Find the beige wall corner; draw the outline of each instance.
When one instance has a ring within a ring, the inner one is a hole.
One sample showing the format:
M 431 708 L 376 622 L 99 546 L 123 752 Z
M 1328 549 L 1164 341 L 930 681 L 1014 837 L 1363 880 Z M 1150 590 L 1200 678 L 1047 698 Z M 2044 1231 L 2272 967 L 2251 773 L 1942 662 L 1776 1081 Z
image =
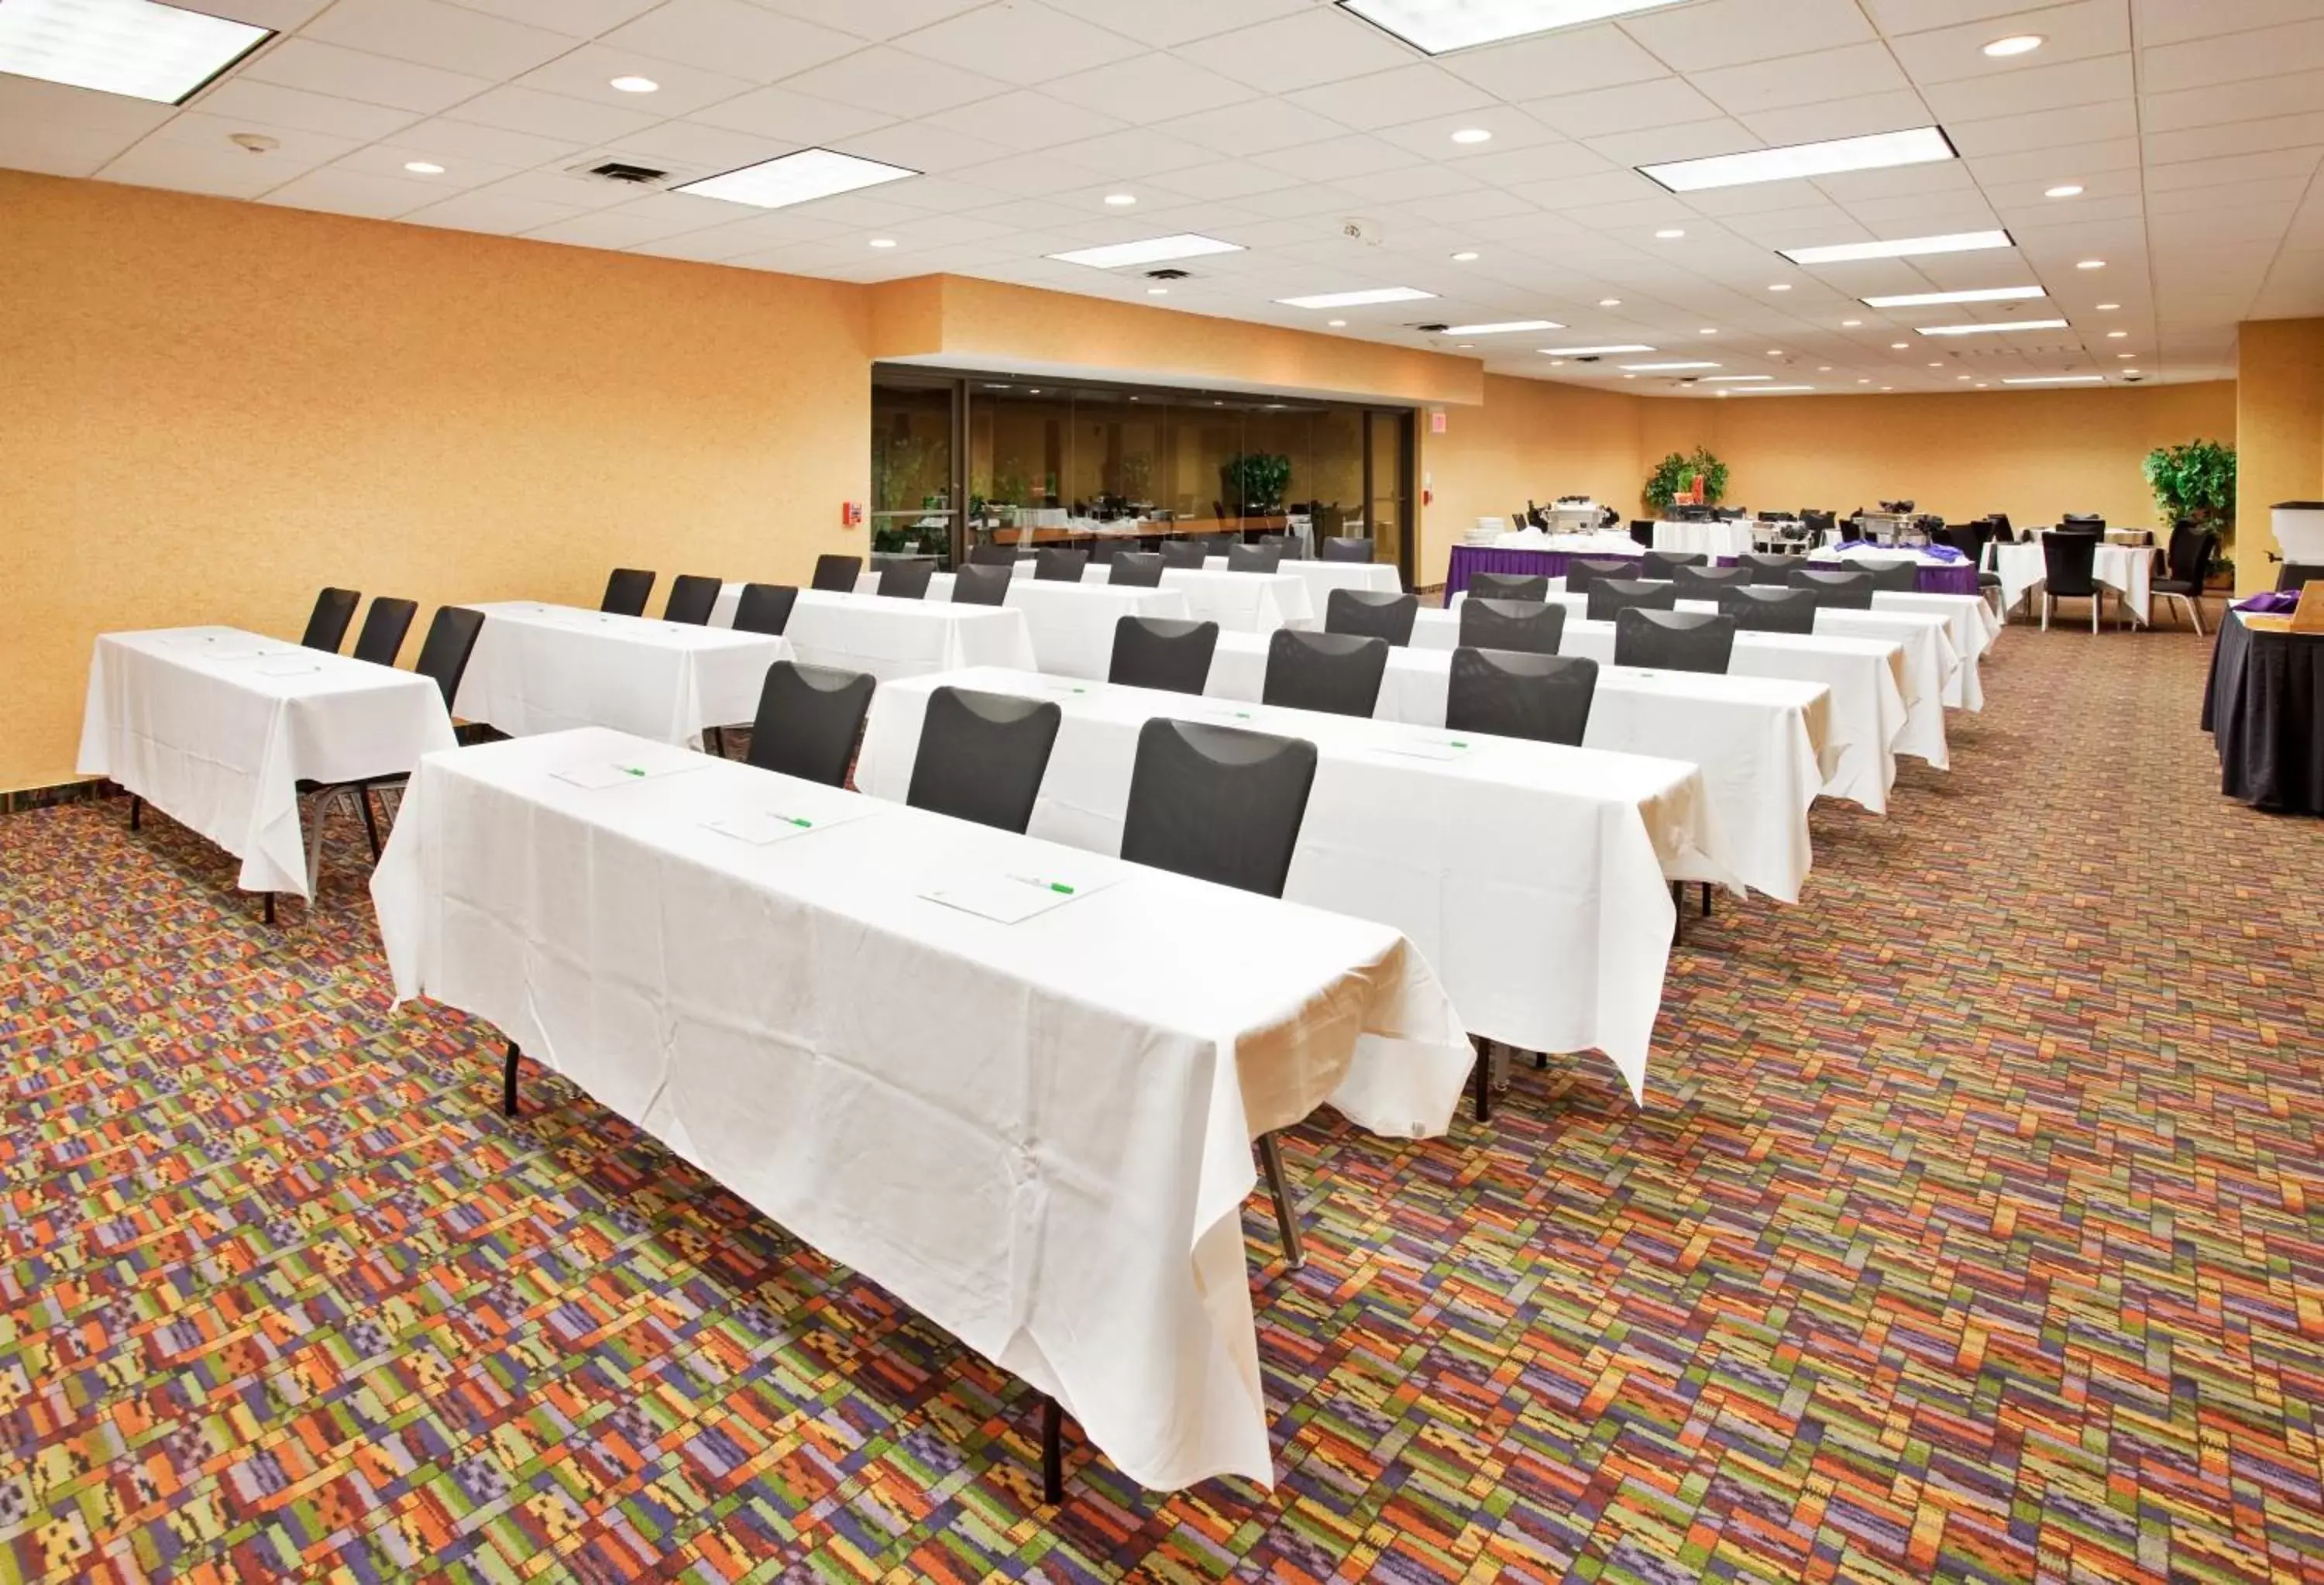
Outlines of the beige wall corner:
M 1637 514 L 1643 472 L 1639 460 L 1639 410 L 1645 404 L 1625 394 L 1523 378 L 1485 375 L 1480 406 L 1447 408 L 1444 434 L 1434 433 L 1426 411 L 1419 419 L 1419 465 L 1434 499 L 1421 507 L 1422 536 L 1414 564 L 1416 585 L 1441 584 L 1446 573 L 1451 548 L 1482 516 L 1506 520 L 1530 500 L 1545 505 L 1560 493 L 1591 494 L 1629 518 Z
M 2247 321 L 2239 327 L 2236 394 L 2237 482 L 2236 586 L 2243 594 L 2273 587 L 2280 568 L 2267 558 L 2278 549 L 2270 522 L 2270 506 L 2280 501 L 2324 499 L 2324 318 Z

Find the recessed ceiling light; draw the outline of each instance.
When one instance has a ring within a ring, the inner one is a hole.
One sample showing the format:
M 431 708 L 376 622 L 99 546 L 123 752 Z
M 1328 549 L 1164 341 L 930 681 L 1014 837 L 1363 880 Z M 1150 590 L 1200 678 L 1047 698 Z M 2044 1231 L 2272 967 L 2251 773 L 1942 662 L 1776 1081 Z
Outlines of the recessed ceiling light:
M 1637 374 L 1630 373 L 1624 373 L 1621 377 L 1626 380 L 1636 380 Z
M 1464 250 L 1450 255 L 1453 262 L 1464 263 L 1476 261 L 1480 256 L 1478 252 L 1471 250 Z
M 421 175 L 443 174 L 446 168 L 436 162 L 425 161 L 411 161 L 404 163 L 403 168 L 406 171 Z
M 1957 380 L 1962 382 L 1969 382 L 1974 377 L 1967 373 L 1963 373 L 1956 376 Z
M 1168 295 L 1168 289 L 1165 287 L 1151 287 L 1147 290 L 1148 295 L 1157 296 Z
M 1456 350 L 1462 350 L 1473 349 L 1474 344 L 1464 342 L 1457 344 Z
M 1784 282 L 1770 283 L 1766 290 L 1772 292 L 1783 292 L 1792 290 L 1792 284 Z
M 1927 365 L 1933 368 L 1940 368 L 1943 366 L 1941 361 L 1932 361 Z
M 2126 330 L 2116 330 L 2107 333 L 2108 338 L 2126 338 L 2129 333 Z
M 1842 244 L 1777 250 L 1783 257 L 1802 265 L 1840 263 L 2001 248 L 2015 245 L 2006 230 L 1988 230 L 1873 242 Z
M 1773 356 L 1782 356 L 1781 349 L 1768 349 L 1766 355 Z
M 870 246 L 876 249 L 892 249 L 898 244 L 894 238 L 872 238 L 869 243 Z
M 1598 306 L 1607 308 L 1621 306 L 1621 299 L 1609 297 L 1599 300 Z
M 1775 384 L 1745 388 L 1737 393 L 1746 395 L 1758 395 L 1780 393 L 1798 393 L 1813 392 L 1816 388 L 1809 384 Z
M 1896 350 L 1903 350 L 1909 348 L 1909 343 L 1904 342 L 1891 343 L 1892 349 Z
M 2031 299 L 2044 297 L 2044 289 L 2036 285 L 1902 294 L 1868 297 L 1860 299 L 1868 307 L 1878 309 L 1917 307 L 1964 303 Z
M 1639 172 L 1672 191 L 1685 192 L 1956 159 L 1954 148 L 1939 127 L 1925 127 L 1637 167 Z
M 2134 352 L 2124 352 L 2116 355 L 2118 359 L 2126 360 L 2135 358 L 2137 355 Z
M 1864 322 L 1859 319 L 1851 318 L 1841 321 L 1842 327 L 1859 327 Z
M 1430 55 L 1663 8 L 1677 0 L 1339 0 L 1344 9 Z
M 1739 383 L 1771 381 L 1775 376 L 1763 373 L 1729 375 L 1712 375 L 1703 377 L 1703 383 Z
M 1111 268 L 1242 251 L 1240 245 L 1194 234 L 1176 234 L 1169 235 L 1088 248 L 1048 255 L 1051 259 L 1099 268 Z
M 2080 184 L 2060 184 L 2045 189 L 2044 196 L 2050 198 L 2060 199 L 2081 196 L 2085 189 Z
M 2059 318 L 2051 318 L 2012 322 L 1987 322 L 1947 326 L 1917 327 L 1916 333 L 1927 336 L 1950 336 L 2026 330 L 2045 330 L 2068 328 L 2068 321 Z
M 1982 390 L 1990 388 L 1987 383 L 1984 382 L 1978 382 L 1974 384 L 1974 389 Z
M 1336 318 L 1327 321 L 1327 327 L 1344 327 L 1348 322 L 1344 319 Z
M 1883 392 L 1893 392 L 1895 387 L 1884 385 L 1879 388 Z
M 1715 362 L 1688 361 L 1671 361 L 1648 364 L 1619 365 L 1625 372 L 1635 373 L 1690 371 L 1718 368 L 1722 366 Z
M 618 91 L 632 94 L 645 94 L 658 91 L 659 85 L 653 79 L 641 76 L 619 76 L 609 80 L 609 86 Z
M 1435 294 L 1416 289 L 1399 286 L 1328 293 L 1314 294 L 1275 300 L 1281 305 L 1309 309 L 1323 309 L 1362 306 L 1393 302 L 1431 299 Z
M 1832 366 L 1829 365 L 1820 365 L 1817 372 L 1832 372 Z
M 1715 327 L 1702 327 L 1699 329 L 1698 334 L 1707 336 L 1711 336 L 1719 333 Z
M 2136 369 L 2127 369 L 2120 372 L 2126 375 L 2134 376 L 2139 375 L 2141 372 Z
M 1872 382 L 1868 377 L 1863 377 L 1858 379 L 1857 382 L 1862 384 L 1868 384 Z
M 1558 359 L 1554 359 L 1549 365 L 1551 367 L 1563 367 L 1565 360 Z
M 1480 128 L 1466 128 L 1457 130 L 1451 134 L 1451 140 L 1456 143 L 1467 145 L 1480 144 L 1490 141 L 1493 135 L 1489 130 Z
M 1585 357 L 1654 352 L 1657 348 L 1645 344 L 1611 344 L 1611 345 L 1536 349 L 1543 355 L 1560 357 Z
M 9 0 L 0 5 L 0 72 L 171 105 L 182 102 L 272 35 L 272 30 L 145 0 Z
M 2096 259 L 2088 259 L 2078 262 L 2076 265 L 2077 270 L 2090 271 L 2101 269 L 2106 266 L 2106 261 Z
M 1443 333 L 1456 335 L 1487 335 L 1563 328 L 1560 323 L 1545 319 L 1480 323 L 1450 326 Z
M 2113 302 L 2096 304 L 2096 311 L 2113 311 L 2118 309 L 2121 305 Z
M 1112 193 L 1105 196 L 1102 200 L 1106 206 L 1121 207 L 1134 206 L 1138 201 L 1135 195 L 1127 193 Z
M 1041 388 L 1029 388 L 1029 394 L 1037 395 L 1041 394 Z
M 1981 52 L 1989 57 L 2005 58 L 2024 54 L 2038 49 L 2044 41 L 2043 36 L 2031 34 L 2009 35 L 1984 45 Z
M 2001 382 L 2006 385 L 2041 385 L 2103 383 L 2103 376 L 2096 374 L 2061 375 L 2004 377 Z
M 1654 235 L 1658 240 L 1672 240 L 1683 238 L 1687 233 L 1682 228 L 1669 227 L 1656 230 Z
M 817 148 L 810 148 L 677 187 L 674 191 L 770 209 L 788 207 L 919 175 L 918 170 Z

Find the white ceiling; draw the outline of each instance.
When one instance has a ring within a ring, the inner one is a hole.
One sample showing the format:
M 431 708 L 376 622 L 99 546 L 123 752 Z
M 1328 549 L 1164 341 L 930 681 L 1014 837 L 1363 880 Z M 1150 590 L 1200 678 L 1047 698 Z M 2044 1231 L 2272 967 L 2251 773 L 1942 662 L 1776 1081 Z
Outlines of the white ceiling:
M 185 0 L 282 33 L 180 109 L 0 75 L 0 165 L 573 244 L 868 282 L 943 271 L 1233 318 L 1452 350 L 1408 325 L 1548 318 L 1568 329 L 1474 339 L 1491 371 L 1659 392 L 1672 378 L 1548 360 L 1537 346 L 1628 342 L 1830 392 L 1964 390 L 2011 375 L 2137 370 L 2150 383 L 2231 376 L 2239 319 L 2324 314 L 2324 0 L 2078 0 L 2025 10 L 2012 0 L 1708 0 L 1432 60 L 1323 0 Z M 1631 166 L 1937 123 L 1964 157 L 1941 164 L 1672 196 Z M 926 176 L 778 212 L 578 178 L 568 170 L 614 157 L 696 178 L 815 144 L 921 169 Z M 1152 298 L 1139 272 L 1094 272 L 1044 254 L 1185 230 L 1241 243 L 1248 252 L 1186 262 L 1195 277 Z M 1775 248 L 2001 227 L 2015 250 L 1800 269 Z M 1858 296 L 2034 282 L 2052 301 L 1882 312 Z M 1277 297 L 1395 284 L 1439 292 L 1439 301 L 1319 312 L 1277 307 Z M 2069 318 L 2070 331 L 1924 340 L 1913 327 L 2006 317 Z M 2033 54 L 1994 60 L 1980 46 L 2013 32 L 2045 36 Z M 658 80 L 650 96 L 612 90 L 623 73 Z M 227 141 L 246 131 L 280 140 L 262 155 Z

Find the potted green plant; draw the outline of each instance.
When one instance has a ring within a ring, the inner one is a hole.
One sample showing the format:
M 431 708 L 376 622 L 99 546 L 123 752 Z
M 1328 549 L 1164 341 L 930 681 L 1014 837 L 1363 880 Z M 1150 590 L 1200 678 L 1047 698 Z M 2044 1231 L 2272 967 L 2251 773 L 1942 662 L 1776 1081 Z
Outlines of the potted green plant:
M 1238 507 L 1242 512 L 1258 516 L 1279 512 L 1291 478 L 1291 464 L 1287 455 L 1248 452 L 1229 457 L 1220 469 L 1224 499 L 1231 510 Z
M 2225 536 L 2232 532 L 2235 516 L 2236 454 L 2233 447 L 2205 438 L 2156 448 L 2144 458 L 2144 472 L 2165 526 L 2190 520 L 2200 530 L 2214 530 Z
M 1676 496 L 1689 491 L 1699 479 L 1702 484 L 1704 503 L 1715 505 L 1725 497 L 1729 468 L 1705 447 L 1699 446 L 1691 454 L 1674 452 L 1667 455 L 1654 469 L 1644 486 L 1643 498 L 1646 506 L 1658 517 L 1668 513 Z

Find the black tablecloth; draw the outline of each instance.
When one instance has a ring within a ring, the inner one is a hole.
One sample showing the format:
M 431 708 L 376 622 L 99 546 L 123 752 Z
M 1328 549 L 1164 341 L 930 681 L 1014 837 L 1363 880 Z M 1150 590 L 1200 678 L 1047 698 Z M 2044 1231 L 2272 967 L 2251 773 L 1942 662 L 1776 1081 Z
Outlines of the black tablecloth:
M 2253 631 L 2231 612 L 2219 629 L 2202 712 L 2202 728 L 2212 733 L 2222 763 L 2222 792 L 2265 810 L 2324 815 L 2324 635 Z

